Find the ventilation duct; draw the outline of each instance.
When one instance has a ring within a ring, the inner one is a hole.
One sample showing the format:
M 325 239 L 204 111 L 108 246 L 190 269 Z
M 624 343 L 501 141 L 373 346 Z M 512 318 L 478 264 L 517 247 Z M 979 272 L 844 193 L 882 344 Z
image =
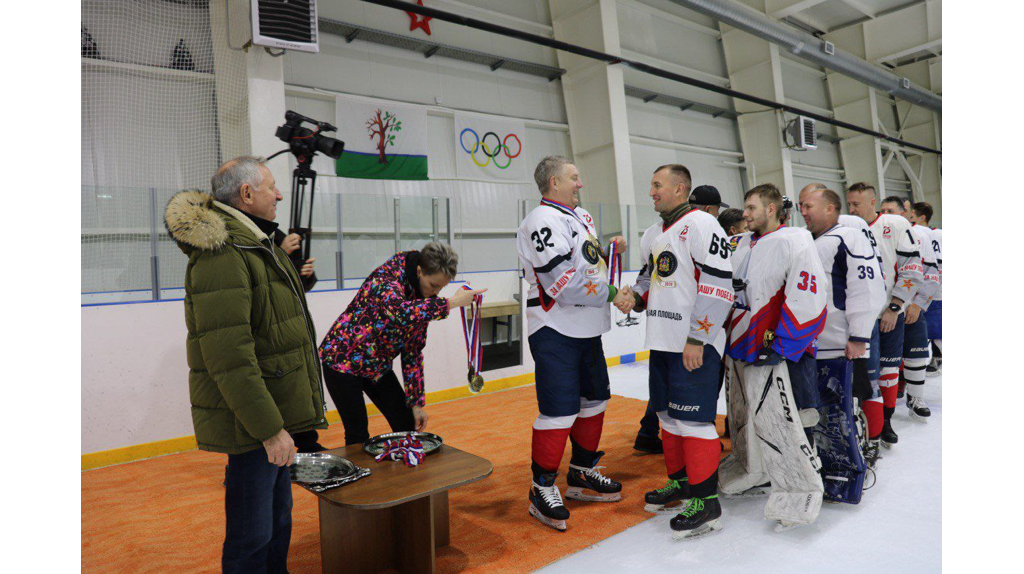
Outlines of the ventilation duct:
M 676 4 L 695 11 L 778 45 L 795 55 L 813 63 L 855 79 L 898 98 L 936 112 L 941 112 L 941 97 L 929 91 L 912 85 L 909 80 L 882 69 L 837 47 L 831 55 L 821 48 L 821 40 L 809 34 L 784 26 L 761 12 L 732 0 L 671 0 Z

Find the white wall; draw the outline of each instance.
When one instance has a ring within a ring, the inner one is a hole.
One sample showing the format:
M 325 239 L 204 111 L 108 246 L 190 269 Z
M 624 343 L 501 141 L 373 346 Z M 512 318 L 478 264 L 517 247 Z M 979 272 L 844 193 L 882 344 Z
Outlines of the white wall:
M 192 435 L 193 431 L 189 406 L 185 344 L 184 308 L 181 301 L 82 307 L 82 454 Z M 459 313 L 454 311 L 447 319 L 432 324 L 424 354 L 427 393 L 466 385 L 466 355 Z M 319 342 L 354 296 L 355 290 L 310 293 L 308 298 Z M 484 301 L 509 300 L 518 290 L 518 276 L 512 273 L 460 275 L 459 280 L 468 279 L 473 287 L 489 287 Z M 618 327 L 613 324 L 612 331 L 604 336 L 605 353 L 609 357 L 642 351 L 644 325 Z M 528 344 L 524 349 L 524 365 L 485 372 L 485 378 L 489 381 L 534 371 Z M 447 295 L 459 286 L 452 284 L 442 294 Z M 626 282 L 636 280 L 634 274 L 624 274 Z M 401 373 L 400 364 L 396 361 L 396 373 Z M 328 409 L 334 409 L 333 402 L 328 399 Z

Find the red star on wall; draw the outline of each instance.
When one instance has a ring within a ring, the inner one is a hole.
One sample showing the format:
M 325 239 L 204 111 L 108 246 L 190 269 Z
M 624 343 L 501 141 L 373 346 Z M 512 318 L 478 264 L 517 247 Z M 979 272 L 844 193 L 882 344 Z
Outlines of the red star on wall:
M 414 12 L 408 11 L 407 12 L 411 20 L 409 30 L 414 31 L 418 28 L 423 29 L 427 35 L 432 35 L 430 29 L 429 22 L 433 17 L 422 16 Z M 418 6 L 423 6 L 423 0 L 417 0 Z
M 698 320 L 699 327 L 697 331 L 704 331 L 710 335 L 710 330 L 714 325 L 714 323 L 710 322 L 707 314 L 703 320 Z

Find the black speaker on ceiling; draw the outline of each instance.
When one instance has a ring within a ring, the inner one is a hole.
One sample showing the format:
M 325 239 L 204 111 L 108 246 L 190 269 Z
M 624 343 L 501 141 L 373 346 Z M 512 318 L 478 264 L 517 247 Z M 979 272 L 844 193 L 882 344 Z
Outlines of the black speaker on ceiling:
M 316 0 L 251 0 L 251 16 L 253 31 L 253 45 L 319 53 Z

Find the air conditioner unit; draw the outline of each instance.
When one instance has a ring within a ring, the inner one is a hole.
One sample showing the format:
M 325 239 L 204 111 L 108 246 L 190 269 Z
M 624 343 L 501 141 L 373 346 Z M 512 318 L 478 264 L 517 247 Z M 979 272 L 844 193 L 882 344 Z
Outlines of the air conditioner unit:
M 803 116 L 799 116 L 789 123 L 787 127 L 788 137 L 791 142 L 790 147 L 795 149 L 806 150 L 816 149 L 817 135 L 816 131 L 815 120 Z
M 319 52 L 318 35 L 318 25 L 316 0 L 251 0 L 252 41 L 254 45 L 317 53 Z

